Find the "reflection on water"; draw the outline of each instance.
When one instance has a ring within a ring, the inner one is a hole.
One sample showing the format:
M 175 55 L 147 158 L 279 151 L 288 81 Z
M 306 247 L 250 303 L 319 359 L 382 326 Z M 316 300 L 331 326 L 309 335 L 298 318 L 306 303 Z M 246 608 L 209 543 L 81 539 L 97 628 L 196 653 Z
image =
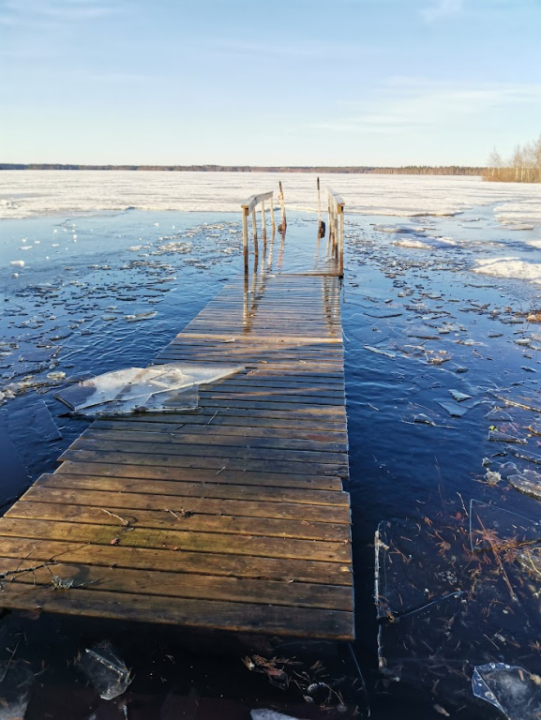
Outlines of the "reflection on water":
M 541 654 L 537 645 L 539 591 L 538 500 L 520 491 L 534 483 L 541 456 L 538 428 L 541 330 L 531 319 L 541 307 L 536 285 L 472 273 L 478 258 L 515 256 L 531 263 L 539 230 L 502 230 L 492 222 L 492 209 L 475 209 L 457 217 L 395 223 L 380 217 L 346 217 L 346 256 L 342 298 L 354 530 L 358 635 L 356 653 L 371 694 L 373 718 L 439 718 L 465 704 L 459 718 L 482 718 L 483 707 L 473 705 L 469 684 L 474 665 L 507 661 L 539 675 Z M 85 422 L 67 417 L 51 395 L 70 380 L 131 366 L 145 366 L 241 267 L 240 217 L 197 214 L 130 212 L 72 219 L 4 221 L 1 227 L 0 393 L 5 395 L 0 411 L 3 456 L 1 496 L 4 504 L 23 491 L 28 478 L 54 469 L 58 455 L 82 430 Z M 59 715 L 63 697 L 71 700 L 74 718 L 89 718 L 94 696 L 64 668 L 84 643 L 110 637 L 129 668 L 136 668 L 132 692 L 160 699 L 159 708 L 176 686 L 185 696 L 226 697 L 253 703 L 256 696 L 277 703 L 286 696 L 261 675 L 250 674 L 240 661 L 241 651 L 225 660 L 205 649 L 175 645 L 162 631 L 148 631 L 145 653 L 125 627 L 49 619 L 10 619 L 4 621 L 10 649 L 24 633 L 29 645 L 17 653 L 37 666 L 44 659 L 48 669 L 41 679 L 41 698 Z M 290 213 L 287 236 L 268 237 L 246 282 L 241 325 L 246 333 L 254 327 L 268 272 L 309 271 L 325 260 L 325 240 L 317 242 L 317 217 Z M 380 539 L 389 550 L 378 549 L 387 579 L 378 621 L 374 607 L 374 537 L 381 520 Z M 530 533 L 525 541 L 502 542 L 502 518 L 519 517 Z M 334 328 L 338 307 L 333 277 L 322 282 L 329 326 Z M 302 705 L 281 706 L 302 718 Z M 406 706 L 402 699 L 412 685 L 414 689 Z M 472 549 L 471 536 L 486 544 Z M 62 693 L 52 691 L 58 680 Z M 389 672 L 379 675 L 382 662 Z

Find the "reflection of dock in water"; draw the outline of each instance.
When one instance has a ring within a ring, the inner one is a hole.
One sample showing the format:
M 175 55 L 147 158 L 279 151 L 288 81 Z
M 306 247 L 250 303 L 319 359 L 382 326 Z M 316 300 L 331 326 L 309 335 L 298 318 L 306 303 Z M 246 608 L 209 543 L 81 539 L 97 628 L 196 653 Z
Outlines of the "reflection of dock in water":
M 244 371 L 219 383 L 201 388 L 198 410 L 190 413 L 133 416 L 95 421 L 63 455 L 57 472 L 43 475 L 0 521 L 0 562 L 8 580 L 3 583 L 2 607 L 174 624 L 182 626 L 342 640 L 354 637 L 349 495 L 341 486 L 349 474 L 338 258 L 300 274 L 283 273 L 285 234 L 273 235 L 262 249 L 255 272 L 231 281 L 161 353 L 156 362 L 240 363 Z

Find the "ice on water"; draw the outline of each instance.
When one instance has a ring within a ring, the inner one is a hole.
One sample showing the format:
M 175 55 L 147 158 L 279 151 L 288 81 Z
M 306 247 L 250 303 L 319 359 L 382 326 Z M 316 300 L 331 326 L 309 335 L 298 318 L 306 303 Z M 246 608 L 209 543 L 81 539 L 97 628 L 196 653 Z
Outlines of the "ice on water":
M 69 407 L 75 413 L 92 417 L 122 415 L 129 415 L 136 412 L 177 412 L 181 409 L 189 409 L 197 406 L 199 385 L 212 383 L 225 378 L 242 370 L 243 366 L 227 364 L 217 365 L 170 363 L 142 368 L 133 367 L 106 373 L 90 379 L 84 380 L 55 394 L 55 397 Z
M 285 178 L 275 173 L 243 173 L 94 171 L 52 171 L 3 171 L 0 175 L 0 218 L 28 217 L 47 214 L 135 208 L 145 210 L 203 211 L 225 212 L 238 211 L 241 201 L 257 192 L 277 187 L 279 179 L 285 180 L 286 203 L 294 210 L 317 210 L 314 174 L 288 174 Z M 478 177 L 415 176 L 355 174 L 321 174 L 322 186 L 330 185 L 346 196 L 348 212 L 396 217 L 453 216 L 473 206 L 493 205 L 496 219 L 509 225 L 541 222 L 541 187 L 527 184 L 485 183 Z

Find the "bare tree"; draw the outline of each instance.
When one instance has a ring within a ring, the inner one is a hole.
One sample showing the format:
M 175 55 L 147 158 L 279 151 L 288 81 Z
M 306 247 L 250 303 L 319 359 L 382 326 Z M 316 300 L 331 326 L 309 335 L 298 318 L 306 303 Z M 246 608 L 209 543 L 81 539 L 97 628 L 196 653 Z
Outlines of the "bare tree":
M 541 182 L 541 134 L 537 140 L 523 145 L 517 145 L 514 150 L 512 157 L 507 161 L 503 161 L 499 153 L 494 149 L 489 156 L 488 167 L 484 174 L 484 179 L 492 181 L 537 183 Z

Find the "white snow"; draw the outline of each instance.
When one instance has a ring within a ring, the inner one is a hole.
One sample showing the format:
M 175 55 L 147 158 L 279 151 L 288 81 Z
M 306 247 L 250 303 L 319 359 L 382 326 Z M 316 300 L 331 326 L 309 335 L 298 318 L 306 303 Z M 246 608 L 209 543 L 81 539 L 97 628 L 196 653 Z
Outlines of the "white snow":
M 241 202 L 255 193 L 278 188 L 278 180 L 283 181 L 286 205 L 292 209 L 317 210 L 314 173 L 227 173 L 139 171 L 52 171 L 0 171 L 0 218 L 16 218 L 63 213 L 124 210 L 131 207 L 144 210 L 239 212 Z M 348 174 L 321 174 L 322 187 L 330 185 L 341 193 L 346 201 L 346 211 L 350 213 L 404 217 L 451 216 L 477 205 L 494 205 L 496 220 L 513 225 L 522 223 L 541 224 L 541 185 L 484 182 L 478 177 Z
M 477 267 L 474 268 L 474 272 L 496 277 L 526 280 L 541 283 L 541 263 L 532 263 L 526 262 L 516 257 L 500 257 L 477 261 Z

